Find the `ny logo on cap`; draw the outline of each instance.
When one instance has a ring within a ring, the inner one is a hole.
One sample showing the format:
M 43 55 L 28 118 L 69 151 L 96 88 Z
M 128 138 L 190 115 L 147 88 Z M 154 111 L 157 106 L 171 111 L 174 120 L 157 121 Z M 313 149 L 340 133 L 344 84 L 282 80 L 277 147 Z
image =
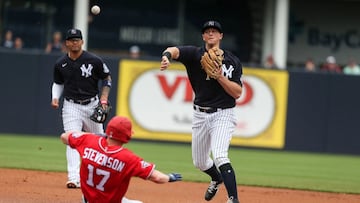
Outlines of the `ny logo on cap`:
M 76 29 L 72 29 L 71 32 L 71 34 L 76 34 L 76 32 L 77 34 Z
M 210 26 L 215 26 L 215 22 L 213 21 L 209 21 L 208 24 Z

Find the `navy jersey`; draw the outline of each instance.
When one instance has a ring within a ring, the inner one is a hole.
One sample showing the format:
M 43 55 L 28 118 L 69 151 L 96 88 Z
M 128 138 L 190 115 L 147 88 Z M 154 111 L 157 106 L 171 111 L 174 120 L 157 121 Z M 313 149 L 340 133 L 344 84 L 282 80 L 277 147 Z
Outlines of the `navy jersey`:
M 63 96 L 70 99 L 77 100 L 85 100 L 95 96 L 99 93 L 99 85 L 98 87 L 99 80 L 104 79 L 111 74 L 108 68 L 101 58 L 84 50 L 80 57 L 75 60 L 70 59 L 67 54 L 59 58 L 56 62 L 54 66 L 54 82 L 58 84 L 63 84 L 64 86 Z
M 226 92 L 223 88 L 215 79 L 211 79 L 207 80 L 207 76 L 206 72 L 202 69 L 200 61 L 202 56 L 205 51 L 205 47 L 185 46 L 178 46 L 179 52 L 179 58 L 176 60 L 183 63 L 186 68 L 187 73 L 195 95 L 194 104 L 205 107 L 222 108 L 230 108 L 235 106 L 236 100 Z M 242 65 L 239 59 L 230 52 L 224 49 L 224 58 L 222 66 L 223 73 L 228 79 L 237 83 L 242 86 L 241 78 L 242 74 Z

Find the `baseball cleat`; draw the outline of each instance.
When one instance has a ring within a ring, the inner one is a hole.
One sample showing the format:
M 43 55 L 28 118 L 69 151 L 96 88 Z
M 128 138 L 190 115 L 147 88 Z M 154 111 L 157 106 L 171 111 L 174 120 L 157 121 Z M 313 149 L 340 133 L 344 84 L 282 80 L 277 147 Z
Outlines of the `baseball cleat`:
M 80 182 L 74 181 L 69 181 L 66 183 L 66 187 L 70 189 L 79 188 L 80 188 Z
M 241 202 L 237 199 L 233 199 L 233 197 L 230 197 L 227 202 L 228 203 L 239 203 Z
M 215 195 L 218 190 L 219 185 L 223 182 L 221 181 L 211 181 L 209 186 L 205 194 L 205 199 L 206 201 L 210 201 Z

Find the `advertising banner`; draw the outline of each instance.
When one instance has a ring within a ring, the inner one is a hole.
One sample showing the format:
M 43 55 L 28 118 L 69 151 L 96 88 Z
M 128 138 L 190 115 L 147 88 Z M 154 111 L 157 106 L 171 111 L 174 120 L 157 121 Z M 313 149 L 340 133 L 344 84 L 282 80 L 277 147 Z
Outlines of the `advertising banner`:
M 133 120 L 134 138 L 156 140 L 187 142 L 191 141 L 193 103 L 192 102 L 194 97 L 192 88 L 186 74 L 185 67 L 179 63 L 173 62 L 169 69 L 162 71 L 159 70 L 160 62 L 149 61 L 123 60 L 119 64 L 119 78 L 116 109 L 116 114 L 126 116 Z M 277 148 L 283 148 L 285 140 L 286 112 L 287 104 L 288 73 L 284 71 L 257 69 L 245 67 L 242 80 L 244 89 L 241 97 L 237 100 L 237 104 L 235 109 L 238 119 L 236 129 L 232 141 L 232 145 Z

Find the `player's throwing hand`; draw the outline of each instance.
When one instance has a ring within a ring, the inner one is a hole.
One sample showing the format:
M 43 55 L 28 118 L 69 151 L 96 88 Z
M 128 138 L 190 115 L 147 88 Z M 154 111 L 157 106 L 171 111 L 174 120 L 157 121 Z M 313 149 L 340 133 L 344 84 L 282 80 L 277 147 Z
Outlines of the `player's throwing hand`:
M 165 56 L 167 55 L 163 55 L 162 57 L 160 69 L 162 71 L 166 69 L 170 66 L 170 63 L 171 55 Z

